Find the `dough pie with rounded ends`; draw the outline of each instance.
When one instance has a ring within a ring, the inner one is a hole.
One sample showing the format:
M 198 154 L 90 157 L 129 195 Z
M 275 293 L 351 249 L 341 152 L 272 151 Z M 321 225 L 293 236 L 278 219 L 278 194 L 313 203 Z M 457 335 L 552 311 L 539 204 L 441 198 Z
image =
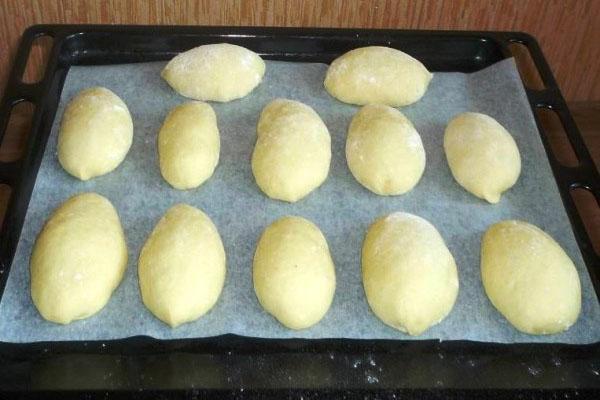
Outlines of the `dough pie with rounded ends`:
M 206 103 L 195 101 L 191 101 L 174 107 L 168 114 L 159 132 L 158 139 L 158 148 L 160 169 L 163 177 L 174 188 L 182 190 L 194 188 L 199 186 L 211 177 L 219 161 L 220 139 L 216 116 L 211 106 Z
M 350 125 L 346 143 L 346 157 L 349 168 L 356 180 L 373 192 L 380 195 L 398 195 L 410 191 L 419 181 L 424 171 L 426 159 L 422 142 L 418 133 L 410 121 L 399 111 L 389 106 L 372 104 L 363 107 L 355 114 Z
M 459 284 L 456 264 L 442 237 L 433 225 L 423 218 L 407 213 L 397 212 L 378 219 L 369 227 L 362 247 L 362 270 L 363 284 L 368 302 L 373 312 L 387 325 L 411 335 L 419 335 L 446 317 L 454 306 L 459 288 Z
M 127 106 L 115 93 L 105 87 L 93 87 L 80 91 L 67 105 L 60 124 L 58 140 L 58 158 L 61 165 L 69 174 L 84 181 L 113 171 L 125 158 L 131 146 L 133 137 L 133 122 Z
M 89 317 L 102 309 L 107 303 L 110 297 L 121 281 L 127 265 L 128 253 L 124 234 L 117 212 L 109 200 L 97 193 L 82 193 L 69 198 L 55 210 L 46 222 L 35 243 L 30 261 L 31 275 L 31 294 L 33 302 L 42 316 L 47 320 L 62 324 Z
M 259 240 L 254 257 L 253 266 L 253 276 L 254 288 L 258 299 L 263 308 L 285 326 L 291 329 L 304 329 L 318 323 L 328 311 L 333 300 L 336 284 L 335 269 L 326 240 L 318 227 L 311 222 L 301 217 L 288 216 L 279 219 L 266 228 Z
M 276 99 L 265 106 L 260 116 L 257 127 L 257 139 L 252 156 L 252 170 L 257 184 L 264 193 L 271 198 L 290 202 L 294 202 L 303 198 L 323 183 L 327 177 L 329 170 L 331 158 L 331 138 L 327 128 L 319 116 L 311 107 L 296 101 L 284 99 Z
M 493 118 L 481 113 L 466 112 L 458 115 L 451 120 L 446 128 L 444 136 L 444 148 L 450 169 L 457 182 L 470 193 L 491 203 L 498 203 L 502 193 L 512 187 L 517 181 L 521 171 L 521 161 L 519 151 L 513 138 L 509 132 Z
M 215 305 L 223 289 L 226 273 L 226 257 L 223 245 L 217 229 L 209 217 L 198 209 L 186 204 L 177 204 L 168 210 L 159 221 L 145 243 L 141 251 L 138 264 L 138 276 L 143 301 L 146 307 L 159 319 L 174 328 L 180 325 L 197 319 L 206 313 Z
M 409 105 L 418 101 L 424 95 L 433 76 L 422 63 L 404 52 L 392 48 L 379 46 L 369 46 L 355 49 L 348 52 L 333 61 L 327 70 L 324 85 L 329 94 L 342 102 L 359 105 L 364 105 L 374 103 L 384 104 L 396 107 Z
M 250 50 L 240 46 L 226 43 L 218 43 L 199 46 L 175 56 L 162 71 L 161 75 L 172 88 L 182 96 L 197 100 L 207 101 L 226 102 L 244 97 L 260 84 L 265 72 L 265 63 L 259 55 Z
M 581 307 L 581 287 L 578 273 L 571 259 L 553 238 L 537 227 L 526 222 L 515 220 L 506 220 L 491 225 L 483 236 L 481 250 L 481 275 L 485 291 L 495 308 L 518 330 L 530 334 L 552 334 L 565 331 L 577 321 Z

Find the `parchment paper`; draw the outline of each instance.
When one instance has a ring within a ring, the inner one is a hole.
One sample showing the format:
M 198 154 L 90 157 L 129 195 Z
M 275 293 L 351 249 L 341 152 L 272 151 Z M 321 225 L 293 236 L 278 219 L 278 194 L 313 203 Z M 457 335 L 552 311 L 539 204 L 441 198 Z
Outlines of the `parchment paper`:
M 169 109 L 184 101 L 158 75 L 165 63 L 74 67 L 68 73 L 52 132 L 36 182 L 19 243 L 0 308 L 0 340 L 10 342 L 70 340 L 105 340 L 145 334 L 156 338 L 190 338 L 232 333 L 256 337 L 281 338 L 464 339 L 497 342 L 551 342 L 584 343 L 600 341 L 600 308 L 571 229 L 534 122 L 514 61 L 510 58 L 474 74 L 436 73 L 423 100 L 403 109 L 422 137 L 427 156 L 426 171 L 416 188 L 403 196 L 383 197 L 371 193 L 355 181 L 347 167 L 344 154 L 345 138 L 350 119 L 358 108 L 338 102 L 327 94 L 322 85 L 327 66 L 323 64 L 268 62 L 264 82 L 247 97 L 225 104 L 214 103 L 221 135 L 221 160 L 212 178 L 196 190 L 180 191 L 172 189 L 162 178 L 157 165 L 156 135 Z M 29 259 L 35 238 L 51 211 L 73 194 L 93 190 L 109 198 L 118 210 L 126 233 L 129 250 L 129 263 L 125 278 L 104 309 L 94 316 L 63 327 L 43 320 L 31 302 L 29 287 Z M 400 209 L 426 218 L 438 228 L 454 256 L 459 269 L 460 291 L 455 307 L 445 320 L 417 338 L 405 335 L 383 324 L 372 314 L 366 302 L 360 278 L 360 250 L 365 231 L 374 218 Z M 566 333 L 549 336 L 532 336 L 519 333 L 494 309 L 484 293 L 479 272 L 480 238 L 488 226 L 496 221 L 513 218 L 522 219 L 541 227 L 559 242 L 577 265 L 582 284 L 583 304 L 580 320 Z M 224 290 L 216 306 L 201 319 L 173 330 L 158 320 L 142 305 L 137 280 L 137 260 L 141 246 L 159 219 L 168 208 L 181 201 L 203 209 L 218 226 L 227 253 L 228 269 Z M 290 214 L 303 216 L 315 222 L 326 236 L 336 265 L 337 289 L 331 309 L 318 325 L 303 331 L 289 331 L 261 309 L 252 288 L 251 267 L 255 245 L 263 229 L 279 217 Z M 331 132 L 333 157 L 329 177 L 321 187 L 296 205 L 270 200 L 255 185 L 249 162 L 256 136 L 255 127 L 261 109 L 275 97 L 292 98 L 310 105 L 319 113 Z M 56 156 L 57 130 L 66 102 L 82 89 L 94 85 L 107 86 L 128 104 L 135 126 L 133 145 L 123 164 L 110 174 L 83 183 L 62 171 Z M 467 193 L 452 178 L 441 146 L 445 125 L 455 114 L 466 111 L 482 112 L 493 116 L 514 135 L 522 156 L 522 174 L 517 184 L 503 196 L 499 205 L 491 205 Z

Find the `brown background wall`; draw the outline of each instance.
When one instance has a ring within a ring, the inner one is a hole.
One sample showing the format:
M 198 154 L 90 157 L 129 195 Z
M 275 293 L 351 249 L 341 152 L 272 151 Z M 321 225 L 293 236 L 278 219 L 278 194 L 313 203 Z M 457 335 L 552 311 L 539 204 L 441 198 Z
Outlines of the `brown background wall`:
M 0 0 L 0 88 L 4 87 L 5 79 L 21 33 L 29 25 L 40 23 L 71 23 L 237 25 L 352 27 L 417 29 L 515 30 L 530 32 L 538 39 L 567 99 L 571 101 L 600 100 L 600 0 L 430 0 L 414 1 L 376 0 L 372 1 L 352 0 L 223 0 L 203 1 L 181 0 L 177 1 L 111 0 Z

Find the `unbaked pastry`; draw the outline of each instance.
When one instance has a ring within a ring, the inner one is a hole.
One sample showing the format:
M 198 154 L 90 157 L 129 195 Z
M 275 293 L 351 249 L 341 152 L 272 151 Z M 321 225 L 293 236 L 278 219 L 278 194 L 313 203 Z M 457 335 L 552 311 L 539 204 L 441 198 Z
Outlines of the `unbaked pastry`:
M 265 64 L 259 55 L 250 50 L 240 46 L 226 43 L 218 43 L 199 46 L 175 56 L 162 71 L 161 75 L 173 89 L 183 96 L 197 100 L 208 101 L 226 102 L 247 96 L 261 81 L 265 72 Z
M 355 114 L 350 125 L 346 143 L 346 157 L 349 168 L 356 180 L 368 189 L 377 194 L 384 195 L 398 195 L 410 191 L 419 181 L 424 171 L 426 159 L 422 142 L 418 133 L 410 121 L 399 111 L 391 107 L 384 105 L 371 104 L 363 107 Z
M 302 329 L 310 327 L 320 321 L 329 309 L 333 299 L 336 283 L 334 266 L 325 237 L 316 225 L 301 217 L 288 216 L 279 219 L 266 228 L 259 240 L 254 257 L 253 268 L 253 279 L 256 295 L 263 308 L 289 329 Z
M 403 106 L 411 104 L 419 100 L 424 95 L 433 76 L 422 63 L 404 52 L 392 48 L 379 46 L 370 46 L 355 49 L 348 52 L 333 61 L 327 71 L 324 83 L 326 90 L 334 97 L 343 102 L 353 104 L 362 105 L 377 103 L 393 106 Z
M 49 321 L 64 324 L 91 316 L 99 311 L 105 306 L 113 292 L 121 281 L 127 265 L 128 253 L 124 234 L 117 212 L 109 200 L 97 193 L 82 193 L 69 198 L 55 210 L 46 222 L 35 243 L 30 261 L 31 275 L 31 294 L 33 302 L 42 316 Z
M 125 158 L 131 146 L 133 138 L 133 122 L 127 106 L 116 94 L 104 87 L 92 87 L 81 91 L 70 101 L 65 110 L 59 130 L 58 141 L 58 158 L 61 165 L 69 174 L 84 181 L 94 177 L 106 174 L 114 170 Z
M 159 319 L 174 328 L 180 325 L 197 319 L 209 311 L 217 301 L 223 288 L 226 274 L 226 257 L 223 245 L 217 229 L 209 217 L 197 208 L 184 204 L 177 204 L 169 209 L 159 221 L 148 238 L 141 251 L 138 264 L 138 276 L 143 301 L 147 308 Z
M 319 116 L 311 107 L 296 101 L 284 99 L 276 99 L 265 106 L 260 116 L 257 127 L 257 139 L 252 156 L 252 170 L 257 184 L 264 193 L 271 198 L 290 202 L 294 202 L 303 198 L 323 183 L 327 177 L 329 171 L 331 156 L 331 139 L 327 128 Z
M 423 218 L 407 213 L 397 212 L 378 219 L 369 227 L 362 247 L 362 271 L 363 283 L 368 303 L 375 314 L 388 325 L 411 335 L 418 335 L 439 322 L 449 314 L 453 307 L 457 297 L 459 286 L 456 264 L 442 237 L 433 225 Z
M 513 138 L 508 131 L 494 119 L 482 113 L 467 112 L 458 115 L 451 120 L 446 128 L 444 136 L 444 148 L 450 169 L 457 182 L 468 191 L 478 197 L 486 200 L 490 203 L 498 203 L 502 193 L 512 187 L 518 179 L 521 169 L 521 161 L 519 151 Z
M 175 107 L 170 111 L 161 128 L 158 137 L 158 147 L 160 170 L 163 177 L 173 187 L 181 190 L 194 188 L 199 186 L 211 177 L 219 161 L 220 139 L 216 116 L 211 106 L 206 103 L 195 101 L 190 101 Z
M 552 334 L 567 330 L 577 320 L 581 307 L 581 288 L 578 273 L 570 258 L 553 238 L 537 227 L 526 222 L 515 220 L 506 220 L 491 225 L 483 236 L 481 250 L 481 276 L 486 293 L 494 306 L 508 321 L 520 331 L 531 334 Z

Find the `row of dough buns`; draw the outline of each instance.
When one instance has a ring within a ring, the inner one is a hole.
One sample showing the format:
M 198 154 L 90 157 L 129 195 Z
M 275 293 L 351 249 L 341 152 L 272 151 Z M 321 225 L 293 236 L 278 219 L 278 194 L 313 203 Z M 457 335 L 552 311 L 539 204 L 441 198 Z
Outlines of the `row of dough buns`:
M 328 68 L 324 81 L 324 87 L 330 95 L 343 102 L 358 105 L 377 103 L 398 107 L 414 103 L 423 97 L 433 76 L 421 62 L 400 50 L 381 46 L 369 46 L 351 50 L 334 60 Z M 160 74 L 175 91 L 185 97 L 197 100 L 206 101 L 226 102 L 246 96 L 260 83 L 265 73 L 265 63 L 258 54 L 240 46 L 224 43 L 199 46 L 179 54 L 171 60 Z
M 117 212 L 109 200 L 95 193 L 83 193 L 70 198 L 54 211 L 37 237 L 31 257 L 31 294 L 34 304 L 45 319 L 64 324 L 91 316 L 103 308 L 122 279 L 127 265 L 127 245 Z M 397 212 L 377 219 L 368 229 L 362 247 L 362 279 L 367 300 L 374 314 L 389 326 L 412 335 L 419 335 L 445 318 L 453 308 L 459 291 L 458 270 L 454 259 L 439 232 L 430 222 L 413 214 Z M 481 276 L 485 290 L 491 302 L 504 317 L 520 331 L 532 334 L 551 334 L 566 330 L 577 320 L 581 306 L 581 290 L 579 277 L 574 264 L 558 243 L 542 230 L 526 222 L 510 220 L 491 225 L 483 236 L 481 247 Z M 178 204 L 169 209 L 157 223 L 141 250 L 138 262 L 139 285 L 144 304 L 159 319 L 172 327 L 198 319 L 212 308 L 221 294 L 226 277 L 226 255 L 218 230 L 209 217 L 199 209 L 185 204 Z M 333 301 L 336 285 L 335 266 L 325 237 L 316 225 L 302 217 L 288 216 L 277 220 L 264 230 L 257 244 L 252 268 L 255 293 L 264 310 L 290 329 L 303 329 L 315 325 L 326 315 Z
M 256 184 L 270 198 L 291 202 L 302 199 L 322 184 L 328 176 L 331 157 L 331 139 L 326 125 L 311 107 L 293 100 L 277 99 L 264 106 L 257 125 L 257 138 L 251 161 Z M 426 157 L 421 138 L 411 121 L 398 110 L 387 105 L 370 104 L 361 108 L 353 117 L 349 127 L 346 143 L 346 157 L 349 169 L 358 182 L 378 195 L 398 195 L 408 192 L 418 183 L 425 169 Z M 68 172 L 84 180 L 113 169 L 124 159 L 132 140 L 132 122 L 125 105 L 114 93 L 104 88 L 91 88 L 81 92 L 66 108 L 59 137 L 59 161 Z M 449 122 L 444 135 L 444 148 L 452 174 L 458 183 L 471 193 L 492 203 L 498 203 L 501 193 L 516 184 L 521 168 L 520 155 L 514 139 L 497 121 L 487 115 L 469 112 L 458 115 Z M 220 138 L 216 115 L 209 103 L 190 101 L 174 107 L 167 116 L 158 134 L 159 165 L 162 176 L 174 188 L 182 190 L 196 188 L 212 176 L 219 160 Z

